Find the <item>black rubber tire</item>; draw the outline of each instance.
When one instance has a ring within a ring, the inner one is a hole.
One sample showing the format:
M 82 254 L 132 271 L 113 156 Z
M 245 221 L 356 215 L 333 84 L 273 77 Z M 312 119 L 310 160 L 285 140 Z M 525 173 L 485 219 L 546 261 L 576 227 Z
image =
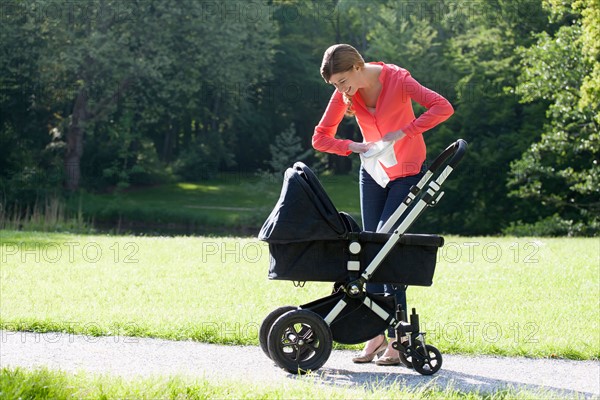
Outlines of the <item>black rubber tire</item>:
M 424 346 L 420 345 L 415 348 L 415 351 L 423 357 L 424 357 L 424 360 L 417 360 L 414 356 L 412 361 L 413 367 L 417 372 L 423 375 L 432 375 L 440 369 L 442 365 L 442 356 L 440 352 L 436 347 L 429 345 Z
M 260 327 L 259 332 L 259 343 L 261 348 L 266 355 L 270 358 L 268 347 L 268 335 L 273 324 L 279 317 L 287 312 L 298 309 L 298 307 L 290 306 L 283 306 L 274 310 L 265 317 Z
M 408 356 L 408 357 L 401 351 L 399 351 L 399 356 L 400 360 L 404 366 L 405 365 L 408 368 L 413 368 L 412 360 L 412 356 Z
M 399 357 L 402 364 L 411 369 L 413 368 L 412 361 L 412 356 L 407 356 L 405 352 L 401 348 L 407 349 L 407 347 L 401 346 L 398 342 L 394 348 L 399 351 Z M 403 343 L 406 344 L 404 345 L 408 346 L 408 341 L 407 341 Z
M 332 351 L 333 343 L 331 330 L 320 315 L 308 310 L 299 309 L 287 312 L 278 318 L 272 326 L 268 336 L 268 347 L 271 359 L 280 367 L 294 374 L 302 374 L 319 369 L 328 359 Z

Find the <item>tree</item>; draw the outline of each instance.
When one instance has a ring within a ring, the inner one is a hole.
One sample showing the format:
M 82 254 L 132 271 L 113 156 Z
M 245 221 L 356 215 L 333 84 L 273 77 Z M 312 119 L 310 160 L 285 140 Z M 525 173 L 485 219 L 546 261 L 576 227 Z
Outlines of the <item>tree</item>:
M 61 147 L 55 140 L 57 132 L 47 130 L 47 122 L 61 106 L 54 104 L 49 104 L 46 100 L 48 93 L 38 75 L 38 62 L 40 55 L 48 50 L 48 46 L 43 37 L 45 33 L 37 25 L 34 14 L 26 13 L 24 3 L 11 2 L 0 4 L 0 18 L 2 25 L 0 29 L 0 104 L 0 208 L 6 209 L 15 206 L 22 210 L 56 191 L 56 185 L 62 183 Z
M 269 146 L 271 154 L 271 160 L 267 163 L 275 173 L 279 174 L 295 162 L 304 160 L 312 151 L 310 149 L 307 151 L 303 149 L 300 138 L 297 134 L 294 123 L 291 123 L 288 129 L 286 129 L 276 136 L 274 143 Z
M 589 17 L 600 15 L 600 3 L 591 0 L 574 2 L 571 9 L 560 8 L 558 1 L 550 5 L 554 20 L 564 18 L 556 34 L 540 33 L 534 46 L 520 49 L 522 70 L 516 90 L 524 102 L 544 101 L 549 103 L 546 114 L 547 118 L 540 140 L 532 145 L 520 158 L 511 164 L 511 179 L 508 184 L 513 188 L 512 196 L 539 202 L 545 210 L 545 218 L 556 214 L 563 219 L 587 224 L 579 233 L 593 232 L 600 223 L 600 81 L 597 76 L 600 64 L 597 25 L 598 19 Z M 582 19 L 580 10 L 586 15 Z
M 60 2 L 43 0 L 2 4 L 0 39 L 0 110 L 0 189 L 4 198 L 32 203 L 50 190 L 64 189 L 106 190 L 179 178 L 197 180 L 213 177 L 217 172 L 235 168 L 254 172 L 272 158 L 272 146 L 278 147 L 278 133 L 287 131 L 285 144 L 307 155 L 307 164 L 322 161 L 331 172 L 348 173 L 357 157 L 342 157 L 311 151 L 311 135 L 333 90 L 317 73 L 324 48 L 341 41 L 356 46 L 367 59 L 394 63 L 409 70 L 417 80 L 447 97 L 455 107 L 455 116 L 426 135 L 430 159 L 459 136 L 470 142 L 469 154 L 445 188 L 448 192 L 437 213 L 426 213 L 419 223 L 424 230 L 471 234 L 496 234 L 517 221 L 530 224 L 554 215 L 593 226 L 597 208 L 600 83 L 598 0 L 545 0 L 545 9 L 539 0 L 418 1 L 384 0 L 365 2 L 334 0 L 302 2 L 284 0 L 208 2 L 177 0 Z M 343 121 L 337 136 L 360 141 L 360 132 L 350 118 Z
M 529 30 L 541 30 L 547 22 L 540 18 L 541 6 L 533 1 L 510 1 L 441 2 L 436 0 L 409 3 L 391 0 L 382 5 L 378 14 L 381 20 L 374 24 L 368 35 L 370 42 L 368 54 L 371 58 L 395 63 L 409 70 L 415 79 L 449 99 L 455 109 L 455 114 L 447 121 L 425 134 L 429 161 L 449 144 L 459 138 L 466 139 L 470 143 L 468 155 L 444 188 L 449 193 L 439 205 L 436 213 L 425 213 L 416 225 L 417 229 L 458 233 L 487 234 L 497 233 L 520 213 L 519 204 L 508 197 L 505 185 L 508 175 L 507 165 L 522 153 L 537 137 L 522 134 L 527 127 L 541 127 L 544 116 L 539 114 L 540 106 L 519 104 L 517 96 L 504 90 L 505 86 L 514 85 L 518 67 L 514 54 L 514 47 L 531 43 Z M 418 104 L 414 104 L 416 115 L 424 111 Z
M 247 2 L 229 2 L 225 5 L 178 0 L 135 2 L 114 1 L 57 3 L 50 0 L 16 3 L 3 14 L 14 41 L 3 44 L 5 49 L 17 46 L 22 37 L 37 44 L 27 55 L 28 71 L 44 94 L 36 99 L 38 106 L 48 110 L 37 127 L 36 138 L 47 141 L 46 125 L 56 134 L 56 141 L 64 143 L 65 186 L 70 192 L 80 187 L 82 167 L 96 180 L 113 179 L 126 185 L 130 176 L 150 164 L 138 163 L 139 159 L 161 159 L 166 163 L 174 162 L 181 148 L 204 147 L 210 163 L 232 162 L 239 128 L 249 110 L 253 88 L 270 76 L 271 48 L 275 32 L 273 20 L 261 8 L 254 14 Z M 6 51 L 9 60 L 16 60 L 15 52 Z

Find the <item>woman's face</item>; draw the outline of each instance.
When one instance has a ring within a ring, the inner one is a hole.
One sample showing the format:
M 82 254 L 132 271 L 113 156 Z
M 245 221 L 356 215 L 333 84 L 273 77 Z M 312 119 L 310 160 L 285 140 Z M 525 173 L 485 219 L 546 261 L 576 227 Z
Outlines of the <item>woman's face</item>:
M 343 94 L 345 93 L 350 96 L 353 96 L 359 88 L 359 79 L 357 68 L 354 67 L 348 71 L 334 74 L 331 77 L 329 81 L 339 92 Z

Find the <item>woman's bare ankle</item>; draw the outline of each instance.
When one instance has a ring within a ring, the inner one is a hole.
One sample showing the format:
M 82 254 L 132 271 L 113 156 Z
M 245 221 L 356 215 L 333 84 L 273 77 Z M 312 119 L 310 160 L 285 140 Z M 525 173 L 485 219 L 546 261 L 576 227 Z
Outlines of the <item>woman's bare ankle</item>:
M 392 357 L 396 358 L 399 357 L 399 351 L 393 348 L 393 343 L 397 341 L 396 340 L 395 338 L 390 338 L 390 342 L 389 342 L 384 354 L 383 355 L 382 357 Z
M 363 350 L 364 355 L 365 354 L 369 354 L 375 352 L 376 349 L 380 347 L 385 340 L 385 336 L 383 335 L 378 335 L 367 342 Z

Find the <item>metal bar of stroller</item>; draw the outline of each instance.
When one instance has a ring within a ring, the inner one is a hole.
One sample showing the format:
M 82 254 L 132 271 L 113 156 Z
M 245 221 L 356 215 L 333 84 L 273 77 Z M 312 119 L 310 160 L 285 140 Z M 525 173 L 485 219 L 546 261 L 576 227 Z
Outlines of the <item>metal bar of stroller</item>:
M 391 225 L 393 226 L 414 201 L 418 199 L 417 203 L 410 210 L 408 214 L 381 249 L 371 261 L 358 280 L 350 283 L 348 287 L 350 296 L 358 296 L 362 290 L 363 284 L 369 280 L 379 266 L 410 226 L 419 216 L 427 206 L 431 206 L 440 199 L 443 194 L 440 190 L 441 186 L 463 157 L 466 151 L 467 141 L 460 139 L 446 148 L 434 161 L 418 184 L 414 187 L 399 208 L 398 215 L 389 217 L 395 219 Z M 346 305 L 342 299 L 326 317 L 325 321 L 329 324 L 339 315 Z M 436 179 L 432 180 L 438 169 L 451 157 L 442 173 L 438 174 Z M 427 192 L 422 193 L 428 182 Z M 371 302 L 365 304 L 371 308 Z
M 415 198 L 419 198 L 418 202 L 413 206 L 389 239 L 369 264 L 361 275 L 362 281 L 368 281 L 384 259 L 412 224 L 424 210 L 428 206 L 433 206 L 442 197 L 444 192 L 440 191 L 441 186 L 463 157 L 466 151 L 467 145 L 466 141 L 460 139 L 443 151 L 434 161 L 425 175 L 413 189 L 396 212 L 386 222 L 380 231 L 387 233 L 414 201 Z M 435 180 L 431 180 L 435 173 L 450 157 L 452 157 L 444 169 Z M 427 190 L 422 196 L 421 193 L 429 181 Z
M 423 187 L 427 184 L 432 177 L 434 173 L 429 169 L 422 178 L 411 190 L 400 206 L 398 207 L 382 227 L 377 230 L 378 233 L 389 233 L 392 229 L 392 228 L 401 217 L 405 213 L 408 208 L 419 195 L 422 191 Z
M 431 180 L 437 170 L 449 157 L 454 156 L 447 165 L 451 167 L 447 174 L 442 173 L 441 175 L 445 175 L 444 181 L 462 158 L 466 150 L 467 144 L 464 140 L 460 139 L 449 146 L 437 157 L 421 179 L 411 190 L 402 203 L 388 219 L 384 225 L 377 230 L 378 233 L 387 233 L 391 232 L 393 228 L 416 198 L 418 198 L 426 184 Z

